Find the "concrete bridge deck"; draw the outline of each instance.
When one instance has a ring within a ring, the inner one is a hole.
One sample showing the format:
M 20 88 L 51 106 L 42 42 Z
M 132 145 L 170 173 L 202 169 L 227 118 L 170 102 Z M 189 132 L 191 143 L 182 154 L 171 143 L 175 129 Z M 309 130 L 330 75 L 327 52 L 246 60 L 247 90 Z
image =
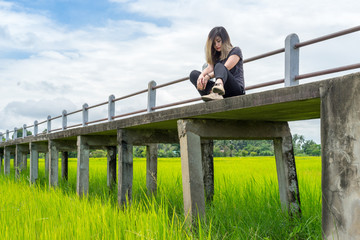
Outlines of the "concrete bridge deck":
M 119 190 L 119 203 L 124 204 L 127 196 L 131 200 L 132 177 L 132 145 L 148 145 L 148 175 L 155 176 L 153 180 L 147 180 L 149 188 L 156 192 L 156 149 L 153 143 L 165 143 L 180 142 L 181 154 L 185 212 L 190 212 L 189 216 L 204 214 L 205 197 L 212 199 L 213 189 L 212 139 L 273 139 L 275 151 L 281 201 L 284 208 L 292 213 L 300 213 L 300 202 L 295 164 L 290 131 L 286 122 L 291 121 L 321 118 L 322 150 L 322 180 L 323 204 L 323 230 L 325 238 L 348 239 L 360 239 L 358 227 L 360 223 L 360 186 L 359 182 L 360 162 L 360 122 L 360 72 L 332 79 L 225 99 L 165 110 L 89 126 L 41 135 L 27 137 L 0 143 L 0 158 L 4 156 L 6 164 L 4 171 L 8 171 L 10 157 L 10 153 L 15 153 L 17 172 L 24 155 L 30 153 L 31 164 L 30 175 L 33 167 L 32 181 L 36 181 L 38 152 L 49 152 L 49 185 L 57 186 L 58 177 L 57 172 L 58 152 L 78 150 L 77 191 L 79 195 L 87 194 L 88 188 L 89 148 L 107 147 L 109 151 L 108 183 L 116 180 L 116 151 L 119 156 L 118 186 Z

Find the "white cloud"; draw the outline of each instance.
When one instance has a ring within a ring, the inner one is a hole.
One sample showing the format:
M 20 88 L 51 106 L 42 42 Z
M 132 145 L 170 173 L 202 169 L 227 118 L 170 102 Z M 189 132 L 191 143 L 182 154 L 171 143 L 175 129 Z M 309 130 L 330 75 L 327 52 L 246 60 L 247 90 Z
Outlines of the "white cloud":
M 156 80 L 159 84 L 187 76 L 191 70 L 201 68 L 204 61 L 204 45 L 209 29 L 220 24 L 226 27 L 231 37 L 233 44 L 241 47 L 246 58 L 283 47 L 285 36 L 295 31 L 303 41 L 354 26 L 358 21 L 360 2 L 352 0 L 336 1 L 291 1 L 283 0 L 237 1 L 233 0 L 219 1 L 195 1 L 185 0 L 179 1 L 141 0 L 137 1 L 115 0 L 109 1 L 125 6 L 128 11 L 157 21 L 146 22 L 135 19 L 121 20 L 108 20 L 106 25 L 99 27 L 88 26 L 81 29 L 71 30 L 57 23 L 41 12 L 30 12 L 20 6 L 0 0 L 0 84 L 7 87 L 5 92 L 2 86 L 0 109 L 1 116 L 10 102 L 26 103 L 30 101 L 39 102 L 43 99 L 69 99 L 79 110 L 85 101 L 90 105 L 105 101 L 111 93 L 118 97 L 147 88 L 147 83 L 151 80 Z M 300 50 L 301 61 L 300 72 L 305 73 L 358 62 L 359 50 L 356 45 L 359 33 Z M 283 54 L 245 65 L 246 84 L 250 85 L 283 78 Z M 197 92 L 191 85 L 185 83 L 181 85 L 159 90 L 158 105 L 180 100 L 197 97 Z M 319 125 L 311 122 L 301 129 L 301 123 L 291 128 L 297 131 L 304 130 L 301 134 L 310 136 Z M 141 105 L 131 102 L 121 105 L 120 110 L 127 113 L 137 107 L 145 109 L 145 101 L 140 99 Z M 44 108 L 44 115 L 38 115 L 37 119 L 45 117 L 50 113 L 50 109 Z M 19 59 L 10 55 L 18 52 L 23 53 L 24 57 Z M 159 26 L 154 23 L 162 21 L 169 23 Z M 24 118 L 23 122 L 35 120 L 35 115 L 34 119 Z M 0 130 L 6 130 L 3 124 Z M 61 113 L 61 109 L 55 111 Z

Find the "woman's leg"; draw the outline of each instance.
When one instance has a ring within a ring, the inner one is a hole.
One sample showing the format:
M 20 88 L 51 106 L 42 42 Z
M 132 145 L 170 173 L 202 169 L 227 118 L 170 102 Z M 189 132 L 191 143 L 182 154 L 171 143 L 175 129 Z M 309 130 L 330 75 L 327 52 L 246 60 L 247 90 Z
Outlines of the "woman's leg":
M 193 85 L 197 88 L 197 80 L 201 72 L 196 70 L 193 70 L 190 74 L 190 80 Z M 209 94 L 211 90 L 214 85 L 214 83 L 209 81 L 208 82 L 205 89 L 203 90 L 198 90 L 201 96 Z
M 230 71 L 221 63 L 217 63 L 214 68 L 214 71 L 216 80 L 221 79 L 222 79 L 224 86 L 225 91 L 224 98 L 228 97 L 241 95 L 244 94 L 244 90 L 241 86 L 234 78 Z

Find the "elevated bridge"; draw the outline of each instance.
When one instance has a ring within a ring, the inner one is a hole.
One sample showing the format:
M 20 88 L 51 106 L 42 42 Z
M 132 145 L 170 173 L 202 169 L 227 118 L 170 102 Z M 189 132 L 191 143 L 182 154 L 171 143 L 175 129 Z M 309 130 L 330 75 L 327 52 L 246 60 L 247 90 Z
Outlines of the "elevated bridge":
M 34 135 L 20 138 L 10 139 L 7 131 L 6 141 L 0 142 L 0 160 L 4 161 L 3 174 L 10 174 L 10 157 L 14 155 L 15 176 L 20 175 L 30 153 L 30 182 L 35 183 L 38 177 L 38 163 L 39 151 L 47 154 L 46 167 L 48 173 L 50 186 L 58 186 L 58 153 L 62 153 L 62 168 L 61 177 L 67 179 L 67 160 L 69 151 L 77 151 L 77 194 L 81 196 L 89 194 L 89 159 L 90 149 L 108 148 L 108 184 L 111 188 L 118 180 L 118 202 L 122 205 L 132 198 L 133 172 L 132 145 L 147 145 L 147 188 L 150 193 L 156 194 L 157 158 L 157 143 L 180 143 L 183 187 L 184 211 L 191 218 L 205 214 L 205 199 L 211 200 L 214 193 L 213 158 L 212 139 L 272 139 L 274 143 L 280 198 L 283 209 L 291 214 L 301 214 L 301 207 L 291 133 L 288 125 L 289 121 L 321 118 L 322 170 L 322 226 L 325 239 L 360 239 L 359 227 L 360 223 L 360 110 L 360 72 L 316 82 L 299 85 L 291 83 L 303 76 L 290 71 L 281 82 L 289 82 L 288 87 L 214 101 L 179 107 L 118 119 L 113 114 L 112 106 L 114 98 L 109 98 L 109 121 L 89 125 L 87 119 L 87 111 L 90 107 L 83 106 L 83 123 L 71 128 L 66 126 L 66 121 L 62 129 L 50 130 L 44 134 L 37 134 L 37 123 L 34 123 Z M 155 85 L 149 85 L 149 110 L 157 108 L 151 103 L 153 97 L 151 93 Z M 119 167 L 116 174 L 116 159 L 117 155 Z M 66 113 L 62 113 L 62 118 L 66 120 Z M 359 68 L 358 64 L 352 68 Z

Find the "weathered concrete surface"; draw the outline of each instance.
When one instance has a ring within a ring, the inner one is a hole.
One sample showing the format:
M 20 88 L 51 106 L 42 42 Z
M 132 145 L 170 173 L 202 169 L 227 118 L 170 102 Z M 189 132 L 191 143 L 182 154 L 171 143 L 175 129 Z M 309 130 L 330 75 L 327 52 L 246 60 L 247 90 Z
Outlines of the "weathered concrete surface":
M 29 150 L 29 146 L 27 145 L 23 145 L 17 144 L 16 146 L 15 157 L 14 162 L 15 160 L 15 165 L 14 163 L 15 169 L 15 176 L 16 178 L 19 177 L 20 174 L 23 169 L 23 165 L 24 156 L 25 154 L 25 158 Z
M 31 143 L 29 144 L 30 152 L 30 183 L 35 183 L 38 178 L 38 164 L 39 152 L 36 144 L 35 143 Z
M 118 177 L 118 201 L 119 205 L 123 206 L 127 204 L 127 201 L 131 202 L 132 196 L 133 172 L 133 153 L 132 151 L 133 147 L 132 143 L 128 141 L 129 136 L 126 130 L 118 129 L 118 152 L 119 150 L 118 156 L 119 160 Z
M 213 140 L 202 140 L 201 143 L 202 166 L 203 174 L 203 180 L 204 184 L 206 201 L 208 202 L 212 202 L 214 194 L 214 170 L 213 149 Z
M 204 186 L 202 168 L 201 147 L 201 143 L 200 136 L 187 129 L 187 125 L 190 124 L 188 120 L 178 120 L 178 130 L 180 143 L 181 159 L 182 177 L 183 189 L 184 209 L 186 217 L 188 222 L 192 222 L 197 216 L 203 216 L 205 213 L 205 209 Z
M 48 151 L 48 143 L 46 142 L 39 142 L 37 143 L 31 142 L 29 143 L 30 159 L 30 183 L 35 183 L 38 178 L 38 174 L 39 164 L 38 165 L 39 152 L 47 153 Z
M 183 169 L 183 184 L 184 204 L 185 212 L 189 212 L 190 216 L 194 216 L 192 210 L 196 205 L 202 212 L 203 201 L 199 195 L 202 194 L 198 185 L 199 178 L 204 179 L 208 200 L 212 200 L 213 190 L 213 163 L 210 154 L 206 152 L 210 150 L 210 146 L 206 146 L 204 139 L 272 139 L 275 143 L 275 150 L 281 202 L 284 209 L 290 211 L 290 214 L 295 214 L 300 215 L 300 200 L 293 148 L 291 135 L 287 122 L 240 121 L 228 120 L 203 120 L 187 119 L 178 121 L 181 152 L 181 158 Z M 202 161 L 203 162 L 202 171 L 198 177 L 197 164 Z M 203 145 L 201 149 L 197 141 L 202 139 Z
M 58 145 L 55 141 L 51 140 L 50 139 L 48 143 L 49 151 L 49 185 L 50 187 L 54 187 L 58 186 L 58 163 L 59 157 L 58 152 L 59 154 Z
M 9 175 L 10 173 L 10 163 L 11 153 L 14 153 L 15 152 L 15 148 L 12 146 L 5 146 L 4 149 L 4 173 L 5 175 Z
M 292 142 L 292 137 L 289 130 L 287 123 L 284 123 L 284 128 L 288 130 L 288 135 L 281 138 L 274 138 L 274 149 L 275 155 L 278 181 L 280 197 L 281 204 L 283 209 L 293 215 L 301 216 L 300 199 L 298 183 L 296 167 Z
M 62 151 L 61 156 L 61 178 L 67 181 L 68 179 L 68 151 Z
M 0 174 L 2 170 L 3 158 L 3 154 L 4 156 L 3 151 L 1 151 L 2 150 L 1 148 L 0 150 Z
M 146 147 L 146 181 L 147 191 L 148 195 L 156 195 L 157 193 L 157 144 L 148 144 Z
M 332 239 L 351 240 L 360 239 L 360 79 L 359 75 L 354 75 L 350 77 L 331 80 L 325 84 L 320 88 L 322 100 L 321 109 L 321 128 L 322 150 L 322 225 L 324 239 Z
M 45 154 L 45 176 L 48 177 L 49 177 L 49 152 L 48 150 Z
M 116 165 L 117 147 L 115 146 L 111 146 L 107 147 L 107 186 L 108 186 L 110 190 L 112 190 L 116 184 Z
M 87 138 L 84 136 L 78 136 L 77 147 L 78 147 L 77 154 L 78 152 L 77 163 L 77 193 L 79 196 L 88 195 L 89 189 L 89 162 L 90 148 L 87 142 Z

